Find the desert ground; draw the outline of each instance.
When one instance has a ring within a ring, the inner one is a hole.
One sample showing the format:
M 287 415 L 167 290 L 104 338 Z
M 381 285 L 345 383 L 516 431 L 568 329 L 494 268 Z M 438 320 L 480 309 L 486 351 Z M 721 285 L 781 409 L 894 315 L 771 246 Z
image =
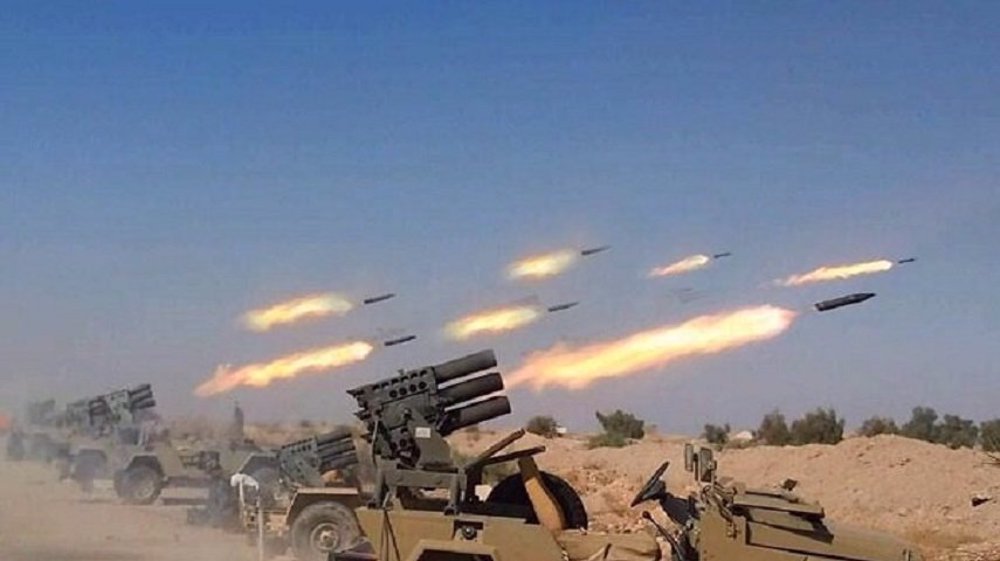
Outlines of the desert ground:
M 834 446 L 771 447 L 763 446 L 724 450 L 718 454 L 720 474 L 757 486 L 774 486 L 789 478 L 799 481 L 795 492 L 823 505 L 830 520 L 880 529 L 914 540 L 931 560 L 1000 561 L 1000 466 L 979 451 L 949 448 L 890 435 L 871 438 L 850 438 Z M 30 462 L 12 463 L 0 461 L 0 561 L 253 561 L 257 555 L 242 536 L 185 524 L 186 496 L 164 494 L 167 503 L 141 507 L 118 505 L 109 491 L 99 489 L 89 496 L 69 482 L 57 482 L 52 468 Z M 595 531 L 649 531 L 639 516 L 642 510 L 626 506 L 638 487 L 664 459 L 672 462 L 666 478 L 671 492 L 683 493 L 693 488 L 689 476 L 682 469 L 682 450 L 687 438 L 653 435 L 622 449 L 604 448 L 587 450 L 585 434 L 547 439 L 528 434 L 517 447 L 545 445 L 548 451 L 537 458 L 542 468 L 566 478 L 582 495 Z M 498 440 L 505 432 L 481 430 L 460 432 L 451 438 L 454 449 L 469 455 Z M 973 507 L 973 496 L 986 501 Z M 264 438 L 264 429 L 250 429 Z
M 31 462 L 12 463 L 0 460 L 0 561 L 252 561 L 256 559 L 255 551 L 247 545 L 243 537 L 207 528 L 190 526 L 185 523 L 186 501 L 178 500 L 179 504 L 138 507 L 118 504 L 112 493 L 99 491 L 88 497 L 72 482 L 57 482 L 54 470 L 49 466 Z M 189 498 L 173 495 L 174 500 Z
M 789 478 L 799 482 L 794 491 L 805 499 L 819 501 L 832 521 L 884 530 L 915 541 L 930 558 L 1000 560 L 1000 464 L 980 452 L 968 449 L 951 450 L 945 446 L 894 436 L 880 436 L 872 438 L 849 438 L 836 445 L 760 446 L 718 452 L 719 474 L 756 487 L 776 487 Z M 683 448 L 689 437 L 652 435 L 625 448 L 586 449 L 587 434 L 547 440 L 530 434 L 519 442 L 518 447 L 546 446 L 547 452 L 537 457 L 541 468 L 565 477 L 582 496 L 595 530 L 644 531 L 647 525 L 639 516 L 644 508 L 655 512 L 655 504 L 629 510 L 628 504 L 638 488 L 665 459 L 672 463 L 667 472 L 668 489 L 676 494 L 694 489 L 690 476 L 683 469 Z M 452 437 L 453 447 L 470 455 L 502 437 L 502 433 L 470 431 Z M 972 496 L 991 499 L 972 507 Z

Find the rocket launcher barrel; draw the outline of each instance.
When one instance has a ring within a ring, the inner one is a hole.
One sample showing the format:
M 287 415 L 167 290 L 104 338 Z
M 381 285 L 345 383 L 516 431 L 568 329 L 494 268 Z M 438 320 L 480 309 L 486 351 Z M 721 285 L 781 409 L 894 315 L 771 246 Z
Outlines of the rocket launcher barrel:
M 340 469 L 359 462 L 355 450 L 352 431 L 348 428 L 341 428 L 324 434 L 304 439 L 282 446 L 278 451 L 278 460 L 285 477 L 299 485 L 314 486 L 323 486 L 322 474 L 333 469 Z
M 359 463 L 357 452 L 352 438 L 343 443 L 340 443 L 336 446 L 325 447 L 317 452 L 318 463 L 321 473 L 335 469 L 339 469 Z
M 330 471 L 342 469 L 359 464 L 359 459 L 356 453 L 345 455 L 320 465 L 324 473 Z
M 150 383 L 141 385 L 112 392 L 98 396 L 87 401 L 88 412 L 92 423 L 97 424 L 102 421 L 124 420 L 125 414 L 133 414 L 138 411 L 155 407 L 156 403 Z
M 286 454 L 311 454 L 315 455 L 318 451 L 332 447 L 335 451 L 339 451 L 345 447 L 353 447 L 352 436 L 350 429 L 346 428 L 342 428 L 326 433 L 292 442 L 284 445 L 279 448 L 279 455 Z
M 144 384 L 127 390 L 129 399 L 130 408 L 134 411 L 153 408 L 156 404 L 152 389 L 150 384 Z
M 411 467 L 432 467 L 438 469 L 453 463 L 442 438 L 457 430 L 510 413 L 510 404 L 506 397 L 492 395 L 504 389 L 502 376 L 496 372 L 482 372 L 497 366 L 496 356 L 491 349 L 435 365 L 399 372 L 396 376 L 348 390 L 359 406 L 356 416 L 367 426 L 366 439 L 372 443 L 374 453 L 384 460 Z
M 438 395 L 443 399 L 445 405 L 450 405 L 457 404 L 478 398 L 479 397 L 497 392 L 504 388 L 503 380 L 500 374 L 494 372 L 446 387 L 440 390 Z
M 334 430 L 314 437 L 318 447 L 334 444 L 340 442 L 351 442 L 352 432 L 349 427 L 341 427 Z
M 317 446 L 317 454 L 321 456 L 332 456 L 337 455 L 354 450 L 354 444 L 352 439 L 348 438 L 347 440 L 319 446 Z
M 497 367 L 497 360 L 495 354 L 492 350 L 485 350 L 464 357 L 446 362 L 429 368 L 434 372 L 434 377 L 438 383 L 443 383 L 478 372 L 492 368 Z
M 442 434 L 448 434 L 457 430 L 511 413 L 510 402 L 506 396 L 496 396 L 468 405 L 447 411 L 442 421 Z

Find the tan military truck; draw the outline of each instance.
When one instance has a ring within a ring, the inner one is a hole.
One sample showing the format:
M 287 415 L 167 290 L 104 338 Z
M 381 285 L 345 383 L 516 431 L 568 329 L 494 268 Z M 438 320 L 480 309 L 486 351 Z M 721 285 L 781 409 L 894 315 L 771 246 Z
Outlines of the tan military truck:
M 114 475 L 113 484 L 117 495 L 127 504 L 152 504 L 166 487 L 191 487 L 208 488 L 214 481 L 225 480 L 253 456 L 267 456 L 259 448 L 251 444 L 235 444 L 212 448 L 180 448 L 164 438 L 149 443 L 140 451 L 131 454 Z
M 272 481 L 259 481 L 249 468 L 241 469 L 240 473 L 251 474 L 253 489 L 241 489 L 240 494 L 242 524 L 250 537 L 268 553 L 280 554 L 290 548 L 299 561 L 326 560 L 330 553 L 354 546 L 360 538 L 360 530 L 353 510 L 364 504 L 366 495 L 357 474 L 359 461 L 352 430 L 345 428 L 286 444 L 273 453 L 278 476 Z M 237 475 L 233 483 L 238 485 L 242 481 Z
M 403 372 L 397 376 L 348 391 L 359 404 L 358 417 L 365 423 L 378 470 L 372 500 L 355 511 L 366 539 L 351 550 L 332 553 L 331 559 L 346 561 L 658 561 L 663 554 L 653 533 L 613 534 L 587 531 L 587 513 L 577 493 L 561 479 L 538 470 L 533 459 L 544 447 L 502 453 L 525 432 L 516 431 L 464 465 L 455 465 L 443 436 L 458 429 L 511 412 L 508 399 L 494 394 L 504 389 L 500 373 L 476 374 L 497 365 L 492 351 L 485 351 L 442 364 Z M 668 466 L 665 462 L 634 497 L 633 506 L 656 500 L 677 527 L 673 530 L 661 527 L 647 514 L 655 534 L 670 543 L 675 561 L 794 561 L 826 559 L 832 561 L 920 561 L 920 554 L 913 545 L 881 533 L 834 526 L 826 519 L 823 508 L 793 495 L 789 490 L 751 490 L 738 483 L 716 477 L 711 451 L 686 449 L 686 463 L 702 488 L 684 499 L 669 494 L 661 478 Z M 520 472 L 501 482 L 484 502 L 477 499 L 473 491 L 487 465 L 516 461 Z

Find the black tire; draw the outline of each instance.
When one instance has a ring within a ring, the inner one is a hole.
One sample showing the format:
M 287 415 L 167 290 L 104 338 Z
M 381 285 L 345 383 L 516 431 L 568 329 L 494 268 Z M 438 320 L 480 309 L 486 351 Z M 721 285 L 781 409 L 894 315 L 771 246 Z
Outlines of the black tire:
M 562 478 L 547 472 L 541 472 L 542 481 L 561 509 L 566 519 L 567 529 L 586 529 L 589 521 L 585 507 L 578 493 Z M 521 474 L 515 474 L 505 478 L 493 488 L 487 499 L 488 503 L 515 505 L 531 508 L 531 504 Z M 527 521 L 531 523 L 538 523 L 537 516 L 532 508 Z
M 291 524 L 290 533 L 291 546 L 295 557 L 298 561 L 327 561 L 331 553 L 351 548 L 360 540 L 361 532 L 354 514 L 350 509 L 342 504 L 330 501 L 323 501 L 305 507 Z
M 141 505 L 147 505 L 153 503 L 160 495 L 163 485 L 163 481 L 159 472 L 151 467 L 144 465 L 137 465 L 129 468 L 121 474 L 117 487 L 120 496 L 126 504 Z

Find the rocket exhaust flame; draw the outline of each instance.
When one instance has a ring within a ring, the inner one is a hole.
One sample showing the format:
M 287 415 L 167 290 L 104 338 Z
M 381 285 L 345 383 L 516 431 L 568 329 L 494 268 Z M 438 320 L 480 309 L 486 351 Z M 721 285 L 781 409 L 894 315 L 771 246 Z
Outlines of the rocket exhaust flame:
M 542 279 L 560 274 L 574 264 L 580 255 L 580 251 L 567 249 L 529 257 L 515 262 L 508 266 L 507 274 L 510 279 Z
M 652 277 L 659 277 L 668 276 L 690 272 L 700 269 L 708 265 L 711 261 L 711 257 L 699 254 L 686 257 L 679 261 L 663 266 L 652 269 L 647 276 Z
M 507 377 L 507 388 L 526 384 L 539 391 L 548 386 L 561 386 L 571 389 L 581 389 L 602 378 L 615 378 L 663 367 L 672 362 L 686 357 L 716 353 L 778 336 L 789 328 L 797 315 L 794 311 L 770 305 L 766 305 L 710 315 L 700 316 L 679 324 L 665 326 L 633 334 L 617 340 L 596 343 L 575 348 L 562 344 L 529 355 L 518 369 Z
M 305 296 L 293 299 L 265 308 L 248 311 L 243 317 L 243 323 L 246 328 L 254 331 L 263 332 L 279 326 L 296 323 L 308 318 L 318 318 L 333 315 L 343 315 L 354 307 L 352 303 L 340 296 L 330 293 Z
M 449 323 L 445 329 L 448 336 L 454 339 L 463 340 L 482 334 L 503 332 L 516 329 L 532 323 L 541 317 L 542 311 L 538 306 L 528 305 L 518 305 L 477 312 Z
M 239 386 L 264 387 L 276 380 L 294 378 L 301 374 L 322 372 L 363 361 L 375 349 L 374 345 L 366 341 L 355 341 L 347 343 L 320 348 L 292 354 L 264 363 L 250 364 L 233 369 L 230 365 L 222 365 L 218 367 L 212 377 L 197 387 L 194 392 L 198 397 L 206 397 L 229 391 Z
M 856 276 L 888 271 L 894 266 L 893 262 L 888 260 L 877 260 L 868 262 L 833 266 L 823 266 L 804 274 L 792 275 L 784 279 L 775 280 L 775 284 L 786 287 L 797 286 L 814 283 L 846 279 Z

